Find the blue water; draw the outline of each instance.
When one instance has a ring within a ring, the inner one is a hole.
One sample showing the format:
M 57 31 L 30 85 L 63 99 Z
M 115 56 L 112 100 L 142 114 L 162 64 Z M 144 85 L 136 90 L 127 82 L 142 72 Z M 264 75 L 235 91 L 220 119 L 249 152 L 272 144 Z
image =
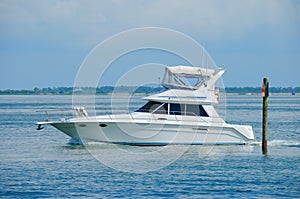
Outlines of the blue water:
M 109 144 L 86 143 L 87 145 L 73 144 L 68 137 L 50 126 L 41 131 L 36 131 L 34 123 L 46 119 L 45 114 L 34 111 L 49 109 L 69 109 L 73 106 L 71 96 L 0 96 L 0 133 L 2 141 L 0 147 L 0 198 L 76 198 L 80 197 L 85 198 L 125 197 L 130 198 L 150 197 L 205 198 L 300 198 L 300 96 L 271 96 L 269 100 L 269 151 L 267 156 L 261 155 L 261 146 L 193 146 L 186 148 L 182 146 L 169 146 L 166 152 L 158 153 L 158 156 L 145 155 L 143 159 L 138 156 L 136 160 L 124 156 L 118 155 L 120 150 L 134 154 L 146 154 L 150 151 L 156 151 L 161 148 L 153 147 L 113 146 Z M 257 142 L 261 140 L 261 96 L 229 96 L 227 102 L 226 121 L 232 123 L 252 125 L 256 133 Z M 100 113 L 104 113 L 109 101 L 109 96 L 96 96 L 97 108 Z M 92 154 L 91 150 L 104 157 L 109 157 L 112 162 L 107 166 Z M 181 150 L 184 151 L 183 155 L 165 165 L 166 158 Z M 65 114 L 69 116 L 70 112 L 64 113 L 56 111 L 51 117 L 60 117 Z M 133 107 L 138 107 L 141 103 L 136 96 L 133 100 Z M 145 173 L 141 168 L 155 168 Z M 122 108 L 122 99 L 118 105 Z

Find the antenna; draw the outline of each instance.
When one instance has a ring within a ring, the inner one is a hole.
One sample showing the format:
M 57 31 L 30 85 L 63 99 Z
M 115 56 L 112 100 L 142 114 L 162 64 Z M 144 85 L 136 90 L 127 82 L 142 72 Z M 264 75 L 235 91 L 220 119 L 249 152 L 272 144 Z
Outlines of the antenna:
M 206 74 L 208 69 L 207 65 L 207 63 L 205 67 L 204 64 L 204 55 L 205 47 L 204 49 L 205 44 L 203 44 L 202 49 L 202 67 L 206 69 Z M 209 78 L 206 77 L 205 79 L 207 80 Z
M 201 62 L 202 60 L 201 67 L 204 67 L 204 59 L 203 61 L 204 57 L 204 47 L 202 47 L 202 57 Z

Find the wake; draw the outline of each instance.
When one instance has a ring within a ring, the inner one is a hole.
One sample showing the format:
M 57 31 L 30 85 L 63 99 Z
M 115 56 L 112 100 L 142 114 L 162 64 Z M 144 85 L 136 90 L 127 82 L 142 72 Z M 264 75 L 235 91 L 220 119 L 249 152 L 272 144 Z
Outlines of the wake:
M 296 140 L 271 140 L 269 141 L 268 142 L 268 146 L 285 146 L 300 147 L 300 141 Z M 256 146 L 260 146 L 263 144 L 260 142 L 254 142 L 250 144 Z

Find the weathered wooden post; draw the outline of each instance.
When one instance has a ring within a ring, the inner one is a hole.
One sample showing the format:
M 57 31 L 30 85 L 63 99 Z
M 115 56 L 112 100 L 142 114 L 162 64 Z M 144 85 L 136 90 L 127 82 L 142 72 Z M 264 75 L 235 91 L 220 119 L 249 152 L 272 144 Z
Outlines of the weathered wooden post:
M 268 103 L 269 89 L 269 85 L 268 78 L 264 78 L 263 81 L 262 89 L 263 103 L 263 117 L 262 134 L 262 153 L 265 155 L 267 155 L 268 150 L 267 147 L 267 143 L 268 125 Z

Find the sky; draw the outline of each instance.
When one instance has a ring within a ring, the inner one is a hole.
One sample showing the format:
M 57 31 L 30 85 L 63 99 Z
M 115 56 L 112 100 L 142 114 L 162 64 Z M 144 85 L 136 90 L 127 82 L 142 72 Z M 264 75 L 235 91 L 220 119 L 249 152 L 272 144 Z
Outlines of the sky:
M 0 89 L 28 89 L 50 87 L 73 86 L 78 71 L 89 53 L 100 43 L 108 38 L 121 32 L 135 28 L 152 27 L 167 28 L 184 33 L 195 40 L 204 47 L 217 65 L 225 68 L 226 72 L 223 77 L 224 85 L 230 87 L 261 86 L 263 77 L 269 77 L 270 86 L 283 87 L 295 87 L 300 85 L 300 1 L 294 0 L 249 0 L 245 1 L 235 0 L 203 0 L 199 1 L 171 0 L 134 1 L 130 0 L 92 0 L 88 1 L 78 0 L 67 1 L 45 0 L 41 1 L 37 0 L 0 0 Z M 117 79 L 113 78 L 116 73 L 130 70 L 129 64 L 146 64 L 154 61 L 169 65 L 183 64 L 181 60 L 166 53 L 148 52 L 146 51 L 126 58 L 106 74 L 99 84 L 104 85 L 114 85 Z M 180 42 L 173 44 L 180 46 Z

